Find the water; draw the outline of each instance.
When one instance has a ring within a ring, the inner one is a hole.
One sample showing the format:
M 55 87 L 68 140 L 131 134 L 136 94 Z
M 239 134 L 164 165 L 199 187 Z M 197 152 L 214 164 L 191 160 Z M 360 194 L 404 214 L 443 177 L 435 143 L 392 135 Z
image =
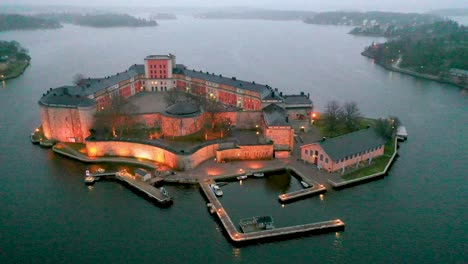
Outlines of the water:
M 162 21 L 157 28 L 95 29 L 68 25 L 58 30 L 8 32 L 0 35 L 1 39 L 18 41 L 31 51 L 32 63 L 23 76 L 9 81 L 0 90 L 0 160 L 2 174 L 0 208 L 0 263 L 51 262 L 71 263 L 108 262 L 118 263 L 141 262 L 187 263 L 192 262 L 253 263 L 317 262 L 330 263 L 399 263 L 403 262 L 448 263 L 467 261 L 467 191 L 466 187 L 467 163 L 467 92 L 455 87 L 386 71 L 359 54 L 364 46 L 384 39 L 350 36 L 347 27 L 317 26 L 294 22 L 247 21 L 231 20 L 200 20 L 182 18 L 175 21 Z M 280 207 L 274 190 L 285 187 L 258 181 L 245 181 L 245 192 L 233 184 L 226 186 L 224 201 L 235 219 L 249 217 L 255 212 L 273 213 L 277 226 L 340 218 L 346 223 L 346 231 L 239 248 L 228 243 L 218 223 L 209 214 L 201 194 L 195 187 L 167 186 L 168 191 L 175 196 L 175 205 L 166 209 L 158 208 L 115 182 L 98 182 L 92 190 L 83 185 L 82 177 L 87 165 L 56 155 L 29 142 L 28 135 L 40 123 L 37 102 L 46 89 L 70 83 L 76 73 L 99 77 L 108 75 L 124 70 L 134 63 L 141 63 L 147 54 L 166 54 L 170 52 L 188 67 L 268 84 L 286 93 L 309 92 L 316 108 L 321 111 L 328 100 L 356 101 L 364 114 L 371 117 L 398 115 L 407 129 L 411 138 L 400 147 L 400 156 L 385 179 L 347 189 L 327 192 L 322 201 L 318 196 Z

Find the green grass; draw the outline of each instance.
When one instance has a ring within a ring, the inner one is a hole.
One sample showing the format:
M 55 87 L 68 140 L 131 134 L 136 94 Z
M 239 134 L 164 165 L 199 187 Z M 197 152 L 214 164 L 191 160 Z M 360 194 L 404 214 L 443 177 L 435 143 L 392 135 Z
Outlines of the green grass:
M 4 75 L 4 79 L 14 78 L 20 75 L 25 69 L 29 64 L 29 62 L 27 61 L 17 61 L 16 63 L 12 64 L 8 64 L 8 65 L 7 69 L 3 72 L 0 74 Z
M 325 118 L 323 118 L 315 121 L 314 125 L 317 127 L 322 137 L 328 137 L 330 138 L 340 136 L 354 131 L 350 130 L 343 124 L 338 125 L 336 131 L 330 132 L 332 131 L 328 131 L 326 122 L 327 122 Z M 367 126 L 375 127 L 375 125 L 377 121 L 376 119 L 366 118 L 362 118 L 360 122 L 359 128 L 356 130 L 367 128 Z
M 376 158 L 372 160 L 372 164 L 370 166 L 364 167 L 362 168 L 344 175 L 341 178 L 345 180 L 350 180 L 357 179 L 359 178 L 368 176 L 376 173 L 381 172 L 384 170 L 388 163 L 395 150 L 395 142 L 396 138 L 394 138 L 388 142 L 385 146 L 384 155 Z

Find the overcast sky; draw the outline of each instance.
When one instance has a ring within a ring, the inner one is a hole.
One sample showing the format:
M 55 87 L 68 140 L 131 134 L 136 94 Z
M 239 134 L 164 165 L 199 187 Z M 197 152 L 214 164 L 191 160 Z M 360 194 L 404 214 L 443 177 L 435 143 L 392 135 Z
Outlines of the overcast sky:
M 39 0 L 0 0 L 0 4 L 23 4 L 46 5 L 50 4 L 55 5 L 95 6 L 152 6 L 150 7 L 165 6 L 206 7 L 239 6 L 275 9 L 304 10 L 320 11 L 349 9 L 360 10 L 404 11 L 405 12 L 415 11 L 420 12 L 444 8 L 468 8 L 468 0 L 252 0 L 172 0 L 168 1 L 156 0 Z

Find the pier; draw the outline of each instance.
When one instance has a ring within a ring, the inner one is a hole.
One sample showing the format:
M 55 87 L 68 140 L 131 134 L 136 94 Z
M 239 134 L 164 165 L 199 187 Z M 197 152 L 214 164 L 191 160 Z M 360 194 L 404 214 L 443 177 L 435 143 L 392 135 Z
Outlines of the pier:
M 281 202 L 290 202 L 297 199 L 304 198 L 304 197 L 322 193 L 326 191 L 326 187 L 320 184 L 314 184 L 313 187 L 308 188 L 296 191 L 283 194 L 279 195 L 278 197 Z
M 210 179 L 199 182 L 200 186 L 207 198 L 210 204 L 210 208 L 213 213 L 215 213 L 223 226 L 231 241 L 240 243 L 245 242 L 250 242 L 258 240 L 263 240 L 267 239 L 298 235 L 302 235 L 308 233 L 322 233 L 337 230 L 342 230 L 345 226 L 344 222 L 339 219 L 321 222 L 312 223 L 301 225 L 292 226 L 259 231 L 244 233 L 239 232 L 220 202 L 208 186 L 215 182 Z
M 162 194 L 160 190 L 147 183 L 134 179 L 134 176 L 127 172 L 123 171 L 115 173 L 116 179 L 126 183 L 130 186 L 146 194 L 150 198 L 155 199 L 158 203 L 163 204 L 168 204 L 172 203 L 172 199 L 169 197 Z

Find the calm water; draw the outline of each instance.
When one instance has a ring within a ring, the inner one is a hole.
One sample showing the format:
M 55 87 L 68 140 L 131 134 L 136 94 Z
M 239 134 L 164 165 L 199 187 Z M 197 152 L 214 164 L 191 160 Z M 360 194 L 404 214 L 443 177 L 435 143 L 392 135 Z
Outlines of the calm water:
M 186 263 L 190 262 L 253 263 L 284 263 L 288 261 L 328 263 L 450 263 L 467 261 L 467 162 L 468 103 L 467 92 L 455 87 L 387 72 L 359 54 L 363 47 L 377 39 L 347 35 L 349 28 L 306 25 L 299 22 L 240 21 L 234 20 L 210 21 L 185 18 L 175 21 L 162 21 L 158 28 L 120 29 L 98 29 L 70 26 L 57 30 L 0 33 L 1 39 L 18 41 L 31 51 L 32 63 L 23 76 L 9 81 L 0 91 L 0 158 L 2 177 L 0 188 L 0 263 L 66 263 L 112 262 L 117 263 L 140 262 Z M 263 181 L 246 181 L 244 186 L 230 184 L 224 187 L 226 194 L 223 200 L 234 219 L 272 213 L 278 226 L 340 218 L 347 224 L 344 232 L 236 248 L 227 241 L 217 223 L 207 211 L 204 199 L 195 187 L 168 186 L 168 190 L 175 196 L 175 205 L 167 209 L 158 208 L 117 183 L 100 181 L 91 190 L 84 186 L 82 178 L 87 165 L 61 157 L 31 144 L 27 136 L 39 123 L 37 100 L 46 89 L 69 83 L 77 72 L 92 76 L 104 76 L 124 70 L 134 63 L 141 63 L 147 54 L 166 54 L 170 52 L 176 54 L 178 62 L 193 68 L 268 84 L 287 93 L 303 91 L 310 94 L 317 109 L 321 110 L 329 99 L 357 101 L 364 115 L 375 117 L 398 115 L 407 128 L 411 138 L 401 146 L 399 158 L 386 179 L 347 189 L 327 192 L 322 200 L 316 197 L 281 207 L 276 198 L 279 191 L 285 188 L 298 188 L 297 182 Z

